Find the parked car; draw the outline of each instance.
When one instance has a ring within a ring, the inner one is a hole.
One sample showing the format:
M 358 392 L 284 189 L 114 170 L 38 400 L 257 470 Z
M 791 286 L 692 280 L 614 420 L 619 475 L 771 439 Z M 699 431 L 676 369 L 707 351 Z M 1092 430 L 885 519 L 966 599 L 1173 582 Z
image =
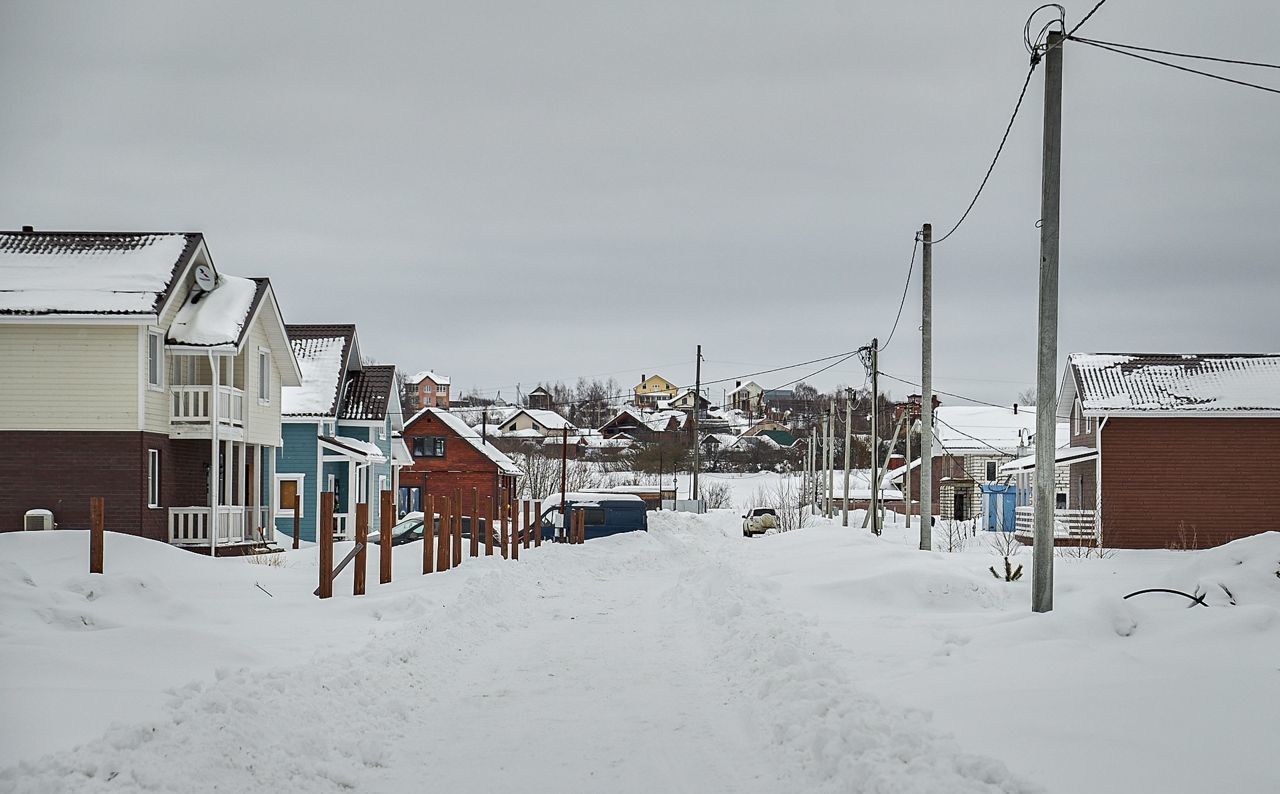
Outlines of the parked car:
M 565 508 L 571 512 L 580 510 L 585 512 L 585 539 L 591 539 L 631 531 L 647 531 L 647 505 L 639 496 L 623 494 L 585 493 L 570 493 L 565 496 Z M 564 518 L 560 511 L 561 507 L 560 498 L 557 493 L 544 501 L 543 505 L 550 504 L 539 517 L 543 540 L 553 540 L 559 534 L 563 534 Z
M 770 507 L 752 508 L 747 514 L 743 515 L 743 537 L 750 537 L 765 534 L 767 530 L 777 528 L 778 524 L 778 518 L 776 510 Z
M 424 512 L 409 512 L 391 529 L 392 546 L 401 545 L 420 540 L 424 537 L 425 516 Z M 471 516 L 462 516 L 462 536 L 468 540 L 471 536 Z M 376 544 L 381 544 L 381 531 L 370 531 L 368 538 L 369 543 Z M 439 535 L 441 516 L 437 512 L 434 516 L 433 538 Z M 484 528 L 487 524 L 487 518 L 478 518 L 482 541 Z M 492 540 L 495 546 L 501 542 L 496 529 L 492 533 Z

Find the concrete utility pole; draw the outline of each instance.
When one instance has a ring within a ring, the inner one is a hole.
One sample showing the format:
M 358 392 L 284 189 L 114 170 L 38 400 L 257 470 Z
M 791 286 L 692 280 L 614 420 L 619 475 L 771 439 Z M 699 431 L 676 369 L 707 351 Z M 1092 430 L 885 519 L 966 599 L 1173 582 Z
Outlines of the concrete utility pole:
M 835 453 L 836 412 L 834 394 L 829 403 L 828 443 L 827 488 L 827 518 L 834 518 L 834 487 L 835 481 L 834 474 L 836 462 Z
M 879 492 L 879 483 L 877 467 L 878 447 L 878 338 L 873 338 L 870 349 L 872 394 L 870 423 L 871 429 L 871 466 L 869 482 L 871 489 L 869 508 L 872 519 L 872 532 L 878 536 L 881 532 L 881 528 L 878 514 Z
M 829 444 L 828 440 L 829 430 L 827 417 L 822 417 L 821 424 L 822 441 L 823 447 L 821 453 L 821 464 L 824 469 L 819 475 L 819 490 L 823 503 L 821 506 L 821 511 L 824 518 L 828 517 L 829 499 L 828 500 L 827 486 L 826 465 L 829 454 Z
M 1056 430 L 1056 393 L 1059 244 L 1062 72 L 1063 32 L 1054 30 L 1047 37 L 1043 131 L 1039 296 L 1039 326 L 1035 462 L 1032 608 L 1034 612 L 1047 612 L 1053 609 L 1053 574 Z
M 852 401 L 853 391 L 849 388 L 846 392 L 846 401 L 844 447 L 844 492 L 842 516 L 842 526 L 848 527 L 849 523 L 849 502 L 851 455 L 851 435 Z
M 698 432 L 698 416 L 700 409 L 700 370 L 702 358 L 700 343 L 696 351 L 696 362 L 695 389 L 692 418 L 692 426 L 694 449 L 694 465 L 692 475 L 692 499 L 696 501 L 699 497 L 700 444 Z
M 922 230 L 923 248 L 922 271 L 922 371 L 921 375 L 922 403 L 920 458 L 920 531 L 919 550 L 932 551 L 931 529 L 932 525 L 932 483 L 933 477 L 932 454 L 933 428 L 932 343 L 932 224 L 925 223 Z
M 912 504 L 911 471 L 912 455 L 911 434 L 914 428 L 915 420 L 909 407 L 907 413 L 908 420 L 906 437 L 905 441 L 906 447 L 904 483 L 906 512 L 905 520 L 907 530 L 912 527 Z

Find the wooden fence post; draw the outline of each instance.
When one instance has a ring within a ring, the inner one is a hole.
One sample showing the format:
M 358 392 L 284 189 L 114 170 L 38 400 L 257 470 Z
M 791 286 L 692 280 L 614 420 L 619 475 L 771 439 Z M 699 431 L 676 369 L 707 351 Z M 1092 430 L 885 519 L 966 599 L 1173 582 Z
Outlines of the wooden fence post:
M 434 496 L 428 495 L 426 499 L 423 530 L 423 574 L 428 574 L 434 572 L 435 536 L 435 511 Z
M 437 545 L 437 569 L 442 572 L 448 570 L 451 566 L 449 550 L 451 545 L 452 529 L 453 524 L 452 513 L 453 505 L 448 497 L 441 497 L 441 517 L 439 529 L 436 537 Z
M 534 542 L 534 547 L 540 547 L 542 539 L 541 516 L 541 501 L 537 499 L 534 503 L 533 515 L 536 525 L 535 529 Z
M 531 539 L 530 534 L 530 504 L 527 500 L 522 502 L 524 531 L 522 533 L 522 545 L 526 550 L 530 548 L 530 543 Z
M 494 504 L 494 500 L 492 496 L 486 496 L 485 503 L 486 524 L 485 529 L 485 556 L 492 556 L 494 552 L 493 545 L 494 519 L 495 521 Z
M 355 517 L 356 526 L 355 539 L 357 551 L 354 562 L 355 566 L 353 574 L 353 596 L 360 596 L 366 594 L 366 574 L 369 519 L 367 503 L 357 503 Z M 382 543 L 387 542 L 384 536 Z
M 455 503 L 453 535 L 453 547 L 452 554 L 454 567 L 460 565 L 463 556 L 462 537 L 463 499 L 463 490 L 457 489 L 455 496 Z
M 292 547 L 295 551 L 300 548 L 300 525 L 301 513 L 302 495 L 295 492 L 293 508 L 293 530 Z
M 511 506 L 511 559 L 518 560 L 519 556 L 519 544 L 522 533 L 520 521 L 520 515 L 513 500 Z
M 509 558 L 508 536 L 509 502 L 505 488 L 499 491 L 500 529 L 500 545 L 503 558 Z
M 89 572 L 99 574 L 104 573 L 104 542 L 105 520 L 105 505 L 103 497 L 90 497 L 91 530 L 90 535 L 89 562 Z M 211 522 L 210 527 L 214 526 Z
M 322 599 L 330 598 L 332 594 L 333 546 L 333 516 L 335 504 L 334 493 L 330 491 L 322 493 L 321 504 L 319 547 L 319 591 L 318 596 Z
M 469 556 L 474 558 L 479 556 L 480 512 L 479 505 L 478 488 L 473 487 L 473 495 L 470 528 L 470 533 Z
M 380 584 L 386 584 L 392 582 L 392 551 L 393 547 L 391 535 L 395 522 L 395 505 L 393 492 L 389 490 L 382 490 L 381 494 L 380 517 L 381 521 L 380 546 Z

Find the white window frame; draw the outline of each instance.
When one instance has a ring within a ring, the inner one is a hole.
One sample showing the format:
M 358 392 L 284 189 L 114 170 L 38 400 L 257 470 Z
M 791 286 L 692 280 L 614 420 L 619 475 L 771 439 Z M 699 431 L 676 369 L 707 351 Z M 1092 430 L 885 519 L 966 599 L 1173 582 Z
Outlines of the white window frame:
M 437 384 L 436 389 L 436 394 L 441 395 L 446 394 L 448 390 L 448 386 L 443 384 Z
M 160 329 L 148 328 L 145 356 L 145 377 L 148 389 L 154 391 L 163 391 L 165 387 L 164 344 L 164 334 Z M 154 371 L 155 380 L 151 379 Z
M 258 350 L 258 367 L 259 371 L 258 388 L 258 401 L 260 405 L 269 405 L 271 394 L 270 388 L 271 384 L 270 374 L 271 370 L 271 357 L 269 349 L 260 347 Z
M 160 453 L 159 449 L 148 448 L 148 507 L 152 509 L 161 508 L 161 482 Z
M 297 493 L 303 497 L 299 500 L 300 508 L 300 517 L 305 517 L 306 500 L 305 495 L 305 474 L 285 473 L 277 473 L 275 477 L 273 499 L 276 509 L 274 514 L 278 517 L 292 518 L 294 514 L 293 506 L 284 507 L 282 501 L 281 482 L 286 481 L 292 481 L 297 483 Z

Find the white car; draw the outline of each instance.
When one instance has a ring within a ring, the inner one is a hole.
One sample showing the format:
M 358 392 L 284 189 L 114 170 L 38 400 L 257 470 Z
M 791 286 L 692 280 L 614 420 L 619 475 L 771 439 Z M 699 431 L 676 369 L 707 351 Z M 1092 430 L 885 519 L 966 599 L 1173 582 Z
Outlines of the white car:
M 767 530 L 778 528 L 778 518 L 775 508 L 753 508 L 743 516 L 743 537 L 749 537 L 765 534 Z

